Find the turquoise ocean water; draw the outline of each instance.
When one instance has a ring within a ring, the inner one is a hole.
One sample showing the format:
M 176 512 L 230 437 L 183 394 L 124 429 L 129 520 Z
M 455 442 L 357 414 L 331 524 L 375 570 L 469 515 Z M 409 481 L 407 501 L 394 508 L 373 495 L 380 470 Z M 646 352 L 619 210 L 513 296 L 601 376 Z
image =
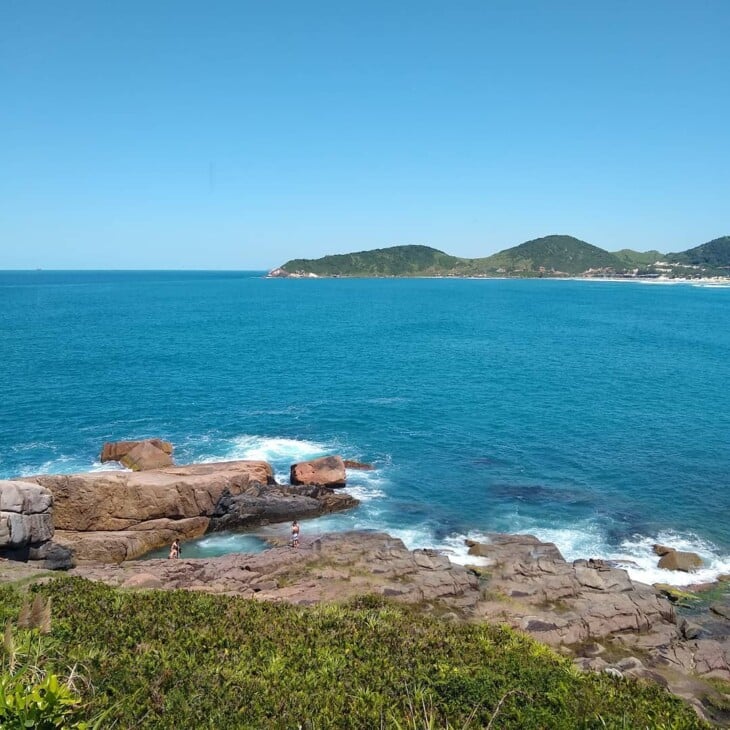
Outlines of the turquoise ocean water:
M 376 464 L 375 472 L 352 472 L 350 489 L 363 500 L 358 510 L 305 523 L 304 532 L 360 527 L 383 528 L 412 546 L 437 546 L 464 561 L 463 539 L 492 531 L 528 531 L 556 542 L 567 557 L 625 558 L 631 575 L 644 581 L 683 579 L 657 570 L 650 544 L 661 540 L 702 553 L 708 566 L 696 580 L 730 571 L 730 287 L 543 280 L 267 280 L 254 272 L 37 272 L 0 272 L 0 477 L 97 469 L 102 441 L 160 435 L 175 442 L 177 462 L 259 457 L 271 461 L 283 480 L 291 462 L 331 452 Z M 213 535 L 197 546 L 202 553 L 244 549 L 253 542 L 235 535 Z

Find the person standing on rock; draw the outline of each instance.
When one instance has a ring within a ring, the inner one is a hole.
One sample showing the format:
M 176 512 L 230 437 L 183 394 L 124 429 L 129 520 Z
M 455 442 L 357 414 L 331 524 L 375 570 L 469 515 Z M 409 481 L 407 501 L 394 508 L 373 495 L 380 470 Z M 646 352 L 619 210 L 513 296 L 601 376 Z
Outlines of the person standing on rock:
M 291 546 L 295 548 L 299 548 L 299 535 L 300 529 L 297 521 L 294 520 L 291 527 Z
M 181 555 L 181 551 L 179 539 L 175 539 L 172 544 L 170 549 L 169 558 L 172 559 L 178 559 Z

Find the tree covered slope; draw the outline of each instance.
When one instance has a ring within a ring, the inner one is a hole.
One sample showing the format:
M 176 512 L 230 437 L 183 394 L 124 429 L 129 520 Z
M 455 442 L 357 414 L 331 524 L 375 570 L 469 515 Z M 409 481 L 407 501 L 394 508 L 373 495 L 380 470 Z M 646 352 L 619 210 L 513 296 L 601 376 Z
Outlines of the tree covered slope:
M 610 268 L 616 270 L 625 268 L 623 262 L 613 254 L 586 242 L 568 235 L 553 235 L 529 241 L 480 260 L 486 271 L 503 269 L 508 273 L 538 273 L 542 271 L 577 275 L 592 269 Z
M 680 253 L 667 254 L 667 260 L 690 265 L 702 266 L 712 268 L 723 268 L 730 267 L 730 236 L 724 236 L 695 247 Z
M 431 274 L 440 274 L 454 270 L 460 260 L 431 247 L 416 245 L 407 245 L 346 254 L 329 255 L 319 259 L 295 259 L 287 262 L 280 268 L 290 273 L 301 272 L 327 276 L 425 276 Z
M 269 274 L 273 276 L 408 277 L 429 276 L 507 276 L 514 277 L 608 275 L 633 275 L 637 270 L 646 276 L 709 276 L 730 272 L 730 236 L 722 237 L 680 253 L 666 254 L 653 250 L 642 252 L 625 249 L 612 253 L 570 235 L 551 235 L 532 240 L 483 258 L 459 258 L 427 246 L 409 245 L 327 256 L 317 259 L 292 259 Z M 669 266 L 658 264 L 662 261 L 669 262 Z

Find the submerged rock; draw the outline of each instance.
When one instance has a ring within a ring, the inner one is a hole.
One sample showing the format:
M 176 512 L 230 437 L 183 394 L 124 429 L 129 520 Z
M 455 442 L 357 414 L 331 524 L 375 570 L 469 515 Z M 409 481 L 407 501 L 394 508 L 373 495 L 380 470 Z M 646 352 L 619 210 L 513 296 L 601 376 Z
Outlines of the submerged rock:
M 721 617 L 730 621 L 730 603 L 721 603 L 717 602 L 710 605 L 710 610 L 715 614 Z
M 370 464 L 352 460 L 344 460 L 344 464 L 346 469 L 369 471 L 374 469 L 374 465 Z

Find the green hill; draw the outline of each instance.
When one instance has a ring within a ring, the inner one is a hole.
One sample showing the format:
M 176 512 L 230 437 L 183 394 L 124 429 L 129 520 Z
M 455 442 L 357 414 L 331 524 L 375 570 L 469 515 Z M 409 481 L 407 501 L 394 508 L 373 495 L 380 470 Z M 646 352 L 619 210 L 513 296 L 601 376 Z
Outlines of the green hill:
M 704 268 L 719 269 L 730 267 L 730 236 L 724 236 L 679 253 L 667 254 L 666 259 L 670 261 L 692 266 L 699 266 Z
M 580 276 L 590 271 L 599 275 L 633 275 L 637 268 L 641 276 L 696 277 L 726 274 L 730 271 L 730 236 L 722 237 L 680 253 L 666 254 L 653 250 L 642 252 L 625 249 L 612 253 L 569 235 L 551 235 L 529 241 L 486 257 L 473 259 L 456 257 L 427 246 L 409 245 L 327 256 L 317 259 L 293 259 L 271 272 L 270 276 L 304 275 L 354 277 L 489 276 L 528 277 Z M 657 261 L 670 262 L 656 267 Z
M 347 254 L 330 255 L 319 259 L 295 259 L 287 262 L 279 269 L 286 274 L 314 274 L 318 276 L 364 276 L 492 276 L 499 275 L 532 276 L 563 274 L 576 275 L 591 269 L 623 270 L 626 266 L 617 256 L 574 237 L 553 235 L 527 242 L 488 257 L 472 259 L 456 257 L 426 246 L 399 246 Z
M 649 267 L 656 262 L 664 259 L 666 255 L 656 250 L 652 250 L 645 252 L 641 252 L 630 249 L 623 249 L 612 254 L 620 259 L 628 269 Z
M 535 239 L 505 250 L 484 259 L 477 259 L 486 271 L 503 271 L 508 274 L 538 275 L 542 270 L 546 273 L 559 273 L 571 275 L 577 275 L 592 269 L 611 269 L 615 271 L 623 270 L 626 266 L 618 257 L 598 247 L 568 235 L 553 235 Z
M 329 255 L 319 259 L 295 259 L 287 262 L 280 268 L 292 275 L 297 272 L 311 273 L 320 276 L 348 276 L 352 277 L 391 276 L 417 276 L 440 275 L 453 271 L 461 260 L 436 249 L 419 245 L 405 245 L 346 254 Z

